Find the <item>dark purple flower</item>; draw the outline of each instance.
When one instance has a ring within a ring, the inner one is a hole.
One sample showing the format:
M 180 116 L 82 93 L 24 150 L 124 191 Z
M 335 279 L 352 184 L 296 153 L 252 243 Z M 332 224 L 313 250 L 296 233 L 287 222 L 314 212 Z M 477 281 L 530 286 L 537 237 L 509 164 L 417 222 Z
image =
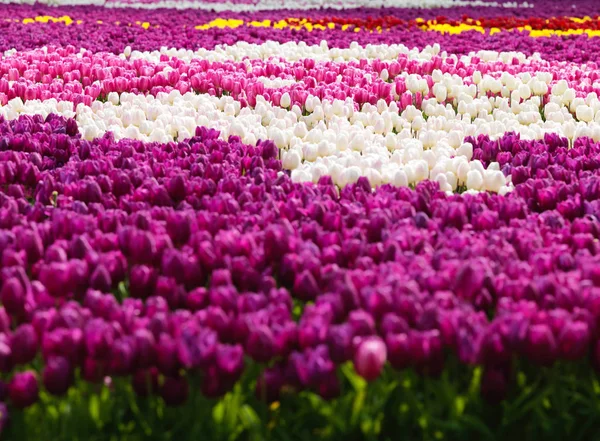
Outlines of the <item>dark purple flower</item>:
M 49 393 L 59 396 L 65 394 L 74 381 L 74 374 L 72 366 L 66 358 L 58 356 L 53 356 L 48 359 L 42 373 L 42 378 L 44 386 Z
M 320 289 L 313 275 L 308 271 L 306 270 L 296 275 L 294 283 L 293 292 L 295 296 L 302 300 L 308 301 L 309 300 L 313 300 L 320 294 Z
M 13 277 L 5 281 L 2 286 L 2 290 L 0 292 L 0 300 L 8 313 L 12 315 L 18 315 L 23 313 L 25 304 L 25 291 L 21 283 L 17 278 Z
M 166 334 L 161 334 L 156 346 L 156 365 L 160 372 L 166 375 L 173 375 L 178 372 L 180 365 L 178 359 L 178 353 L 177 344 L 173 339 L 173 338 Z
M 177 376 L 166 376 L 164 379 L 159 391 L 160 395 L 168 406 L 176 407 L 182 405 L 187 401 L 189 393 L 189 383 L 185 377 Z
M 131 268 L 129 276 L 129 292 L 132 297 L 141 298 L 146 298 L 152 296 L 154 293 L 156 285 L 157 274 L 154 268 L 142 265 L 136 265 Z
M 547 366 L 553 364 L 559 354 L 555 338 L 549 326 L 544 324 L 539 324 L 535 325 L 530 325 L 527 337 L 527 356 L 534 362 L 540 365 Z
M 334 325 L 328 328 L 327 343 L 329 348 L 329 352 L 332 360 L 337 363 L 342 363 L 351 359 L 353 355 L 353 348 L 352 341 L 354 337 L 353 330 L 349 324 L 344 324 L 340 325 Z
M 583 358 L 589 350 L 590 334 L 588 324 L 582 321 L 568 321 L 560 333 L 558 341 L 559 352 L 561 357 L 568 360 L 577 360 Z
M 284 374 L 281 366 L 277 365 L 266 369 L 265 369 L 259 377 L 256 383 L 255 395 L 260 400 L 269 403 L 279 400 L 281 390 L 284 384 L 285 380 Z
M 17 408 L 22 409 L 33 405 L 38 399 L 39 390 L 38 385 L 38 381 L 35 373 L 31 371 L 26 371 L 24 372 L 16 373 L 11 380 L 9 387 L 9 394 L 12 404 Z
M 274 337 L 272 331 L 266 326 L 258 326 L 250 331 L 246 344 L 246 350 L 249 356 L 253 358 L 255 361 L 263 363 L 269 361 L 274 354 L 275 345 L 274 342 Z
M 141 397 L 145 397 L 152 394 L 156 393 L 159 389 L 159 374 L 157 369 L 153 367 L 148 369 L 139 369 L 132 377 L 132 386 L 137 395 Z
M 36 356 L 38 348 L 38 338 L 33 326 L 29 324 L 25 324 L 18 327 L 12 335 L 11 340 L 12 353 L 13 361 L 18 364 L 26 364 L 32 361 Z
M 110 292 L 112 285 L 112 280 L 110 274 L 104 265 L 98 265 L 92 273 L 90 279 L 90 287 L 97 290 L 104 292 Z
M 406 368 L 412 363 L 411 345 L 409 337 L 406 333 L 398 333 L 400 334 L 391 333 L 386 336 L 387 355 L 392 367 L 397 370 L 401 370 Z
M 234 345 L 228 345 L 218 344 L 216 352 L 216 365 L 224 375 L 237 379 L 241 374 L 244 368 L 244 354 L 242 346 L 238 344 Z

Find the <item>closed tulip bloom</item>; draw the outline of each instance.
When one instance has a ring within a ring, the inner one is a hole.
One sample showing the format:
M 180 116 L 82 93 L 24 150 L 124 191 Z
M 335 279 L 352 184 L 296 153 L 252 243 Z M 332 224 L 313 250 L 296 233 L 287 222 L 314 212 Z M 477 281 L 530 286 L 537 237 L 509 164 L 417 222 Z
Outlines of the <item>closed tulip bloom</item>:
M 412 360 L 411 345 L 409 337 L 406 333 L 391 333 L 386 336 L 386 342 L 388 358 L 392 367 L 397 370 L 401 370 L 406 368 L 411 365 Z
M 530 326 L 527 336 L 527 355 L 531 360 L 540 365 L 547 366 L 553 364 L 556 360 L 559 354 L 555 338 L 549 326 L 542 324 Z
M 12 404 L 17 408 L 22 409 L 33 405 L 38 399 L 39 390 L 37 377 L 33 371 L 25 371 L 14 375 L 9 386 L 9 394 Z
M 273 332 L 266 326 L 258 326 L 250 332 L 246 345 L 246 351 L 255 361 L 262 362 L 268 362 L 274 354 L 275 346 Z
M 66 358 L 58 356 L 54 356 L 48 359 L 42 373 L 42 379 L 44 386 L 49 393 L 59 396 L 65 394 L 74 381 L 74 375 L 72 366 Z
M 161 334 L 156 346 L 156 365 L 160 372 L 166 375 L 172 375 L 176 373 L 180 366 L 178 359 L 177 343 L 173 339 L 173 338 L 166 334 Z
M 145 397 L 149 395 L 154 394 L 159 390 L 159 374 L 158 369 L 152 368 L 146 369 L 138 369 L 132 377 L 132 386 L 137 395 L 141 397 Z
M 329 327 L 327 337 L 327 343 L 329 347 L 329 352 L 333 361 L 337 363 L 342 363 L 351 359 L 352 359 L 353 351 L 352 340 L 354 336 L 351 326 L 348 324 L 343 324 L 341 325 L 336 325 Z
M 255 395 L 260 400 L 271 403 L 279 400 L 281 390 L 285 382 L 284 373 L 282 367 L 277 365 L 265 369 L 260 375 L 256 383 Z
M 378 337 L 365 337 L 358 345 L 354 355 L 354 365 L 356 372 L 368 381 L 373 381 L 380 375 L 387 359 L 387 350 L 383 341 Z
M 160 387 L 159 393 L 160 395 L 168 406 L 175 407 L 183 405 L 187 401 L 189 394 L 189 383 L 185 377 L 177 376 L 166 376 L 163 381 L 163 383 Z
M 25 291 L 20 281 L 16 278 L 10 278 L 3 283 L 0 293 L 0 300 L 8 313 L 12 315 L 16 315 L 20 314 L 24 311 L 25 299 Z
M 11 337 L 12 356 L 15 363 L 22 364 L 26 364 L 32 361 L 36 356 L 38 348 L 38 337 L 32 325 L 28 324 L 24 324 L 17 328 Z
M 581 321 L 568 321 L 560 333 L 558 343 L 560 356 L 568 360 L 577 360 L 585 357 L 589 349 L 590 334 L 588 324 Z

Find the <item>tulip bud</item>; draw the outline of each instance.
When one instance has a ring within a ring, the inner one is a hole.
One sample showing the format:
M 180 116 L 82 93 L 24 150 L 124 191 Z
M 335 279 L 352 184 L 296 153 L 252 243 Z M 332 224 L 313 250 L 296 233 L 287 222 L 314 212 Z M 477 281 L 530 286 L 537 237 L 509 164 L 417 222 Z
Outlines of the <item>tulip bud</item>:
M 258 379 L 256 383 L 255 395 L 260 400 L 269 403 L 271 403 L 279 400 L 280 392 L 284 384 L 284 374 L 282 368 L 279 366 L 273 366 L 264 370 Z
M 540 365 L 547 366 L 553 364 L 558 355 L 558 350 L 554 336 L 549 326 L 544 324 L 539 324 L 537 325 L 530 325 L 527 337 L 527 354 L 531 360 Z
M 16 373 L 11 380 L 9 387 L 9 394 L 12 404 L 17 408 L 22 409 L 33 405 L 38 399 L 39 390 L 37 377 L 33 371 L 26 371 L 24 372 Z
M 381 374 L 387 358 L 387 350 L 385 344 L 379 337 L 374 336 L 362 339 L 358 345 L 354 357 L 354 365 L 356 372 L 368 381 L 373 381 Z
M 155 290 L 157 277 L 156 272 L 153 268 L 142 265 L 133 266 L 130 271 L 129 288 L 130 296 L 138 298 L 146 298 L 153 295 Z
M 352 340 L 354 336 L 352 328 L 349 324 L 344 324 L 340 325 L 334 325 L 329 328 L 327 336 L 327 341 L 331 358 L 335 363 L 342 363 L 351 359 L 353 352 Z
M 26 364 L 30 362 L 35 358 L 38 348 L 38 338 L 33 326 L 29 324 L 23 324 L 14 333 L 11 338 L 12 353 L 14 362 L 20 364 Z
M 589 350 L 589 346 L 590 334 L 588 324 L 581 321 L 568 321 L 560 333 L 558 343 L 560 356 L 567 360 L 577 360 L 583 358 Z
M 0 292 L 0 300 L 8 313 L 12 315 L 19 315 L 24 311 L 25 297 L 25 291 L 20 281 L 17 278 L 13 277 L 5 281 Z
M 175 407 L 183 404 L 187 401 L 189 393 L 189 385 L 186 378 L 182 377 L 166 376 L 159 392 L 161 396 L 167 405 Z
M 273 356 L 275 347 L 273 334 L 267 326 L 259 326 L 254 329 L 251 332 L 246 343 L 246 350 L 249 356 L 259 362 L 268 362 L 271 358 Z
M 90 288 L 98 290 L 104 292 L 110 292 L 112 284 L 112 282 L 110 274 L 104 265 L 98 265 L 95 269 L 90 278 Z
M 177 344 L 168 334 L 161 334 L 159 340 L 156 345 L 156 365 L 160 372 L 166 375 L 175 375 L 179 369 Z
M 42 376 L 44 387 L 53 395 L 60 396 L 65 394 L 74 381 L 74 375 L 72 367 L 68 360 L 65 357 L 55 356 L 47 360 Z
M 106 376 L 107 371 L 106 367 L 106 363 L 89 357 L 84 360 L 81 371 L 82 377 L 87 381 L 91 383 L 97 384 L 102 382 Z
M 157 369 L 153 367 L 149 369 L 140 369 L 133 375 L 132 380 L 132 386 L 137 395 L 141 397 L 145 397 L 151 394 L 156 393 L 159 389 L 159 374 Z

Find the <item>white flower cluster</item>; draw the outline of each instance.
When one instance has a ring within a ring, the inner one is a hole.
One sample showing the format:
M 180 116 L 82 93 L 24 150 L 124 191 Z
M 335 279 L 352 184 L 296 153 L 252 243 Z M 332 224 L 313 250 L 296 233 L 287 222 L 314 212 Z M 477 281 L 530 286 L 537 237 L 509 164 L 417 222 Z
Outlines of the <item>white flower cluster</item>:
M 200 48 L 195 50 L 162 47 L 159 51 L 139 51 L 129 47 L 120 56 L 124 58 L 141 59 L 154 63 L 160 63 L 161 54 L 176 58 L 186 62 L 190 62 L 195 59 L 205 59 L 211 61 L 238 61 L 260 59 L 266 60 L 272 58 L 293 62 L 306 59 L 311 59 L 316 61 L 356 62 L 362 59 L 386 61 L 391 62 L 396 61 L 400 55 L 405 56 L 410 60 L 422 62 L 427 62 L 437 55 L 441 56 L 443 60 L 450 58 L 456 61 L 460 60 L 466 65 L 470 65 L 472 58 L 476 57 L 485 62 L 492 62 L 499 61 L 512 64 L 516 60 L 520 65 L 541 60 L 540 55 L 536 53 L 530 56 L 520 52 L 507 52 L 485 51 L 472 52 L 468 55 L 459 56 L 442 51 L 438 42 L 421 49 L 415 48 L 410 49 L 402 44 L 369 44 L 362 46 L 353 41 L 348 48 L 330 48 L 325 40 L 321 41 L 319 45 L 308 45 L 303 41 L 297 42 L 291 41 L 283 43 L 270 40 L 260 44 L 250 43 L 241 41 L 231 45 L 218 45 L 213 49 Z

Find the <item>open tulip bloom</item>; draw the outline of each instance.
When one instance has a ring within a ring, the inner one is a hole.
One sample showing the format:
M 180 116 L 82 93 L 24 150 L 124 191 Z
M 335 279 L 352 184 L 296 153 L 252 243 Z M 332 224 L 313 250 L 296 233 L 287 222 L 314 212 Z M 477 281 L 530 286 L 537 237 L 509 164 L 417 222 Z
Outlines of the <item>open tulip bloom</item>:
M 369 440 L 595 440 L 600 436 L 600 144 L 600 3 L 595 0 L 91 0 L 0 1 L 0 439 L 13 440 Z

